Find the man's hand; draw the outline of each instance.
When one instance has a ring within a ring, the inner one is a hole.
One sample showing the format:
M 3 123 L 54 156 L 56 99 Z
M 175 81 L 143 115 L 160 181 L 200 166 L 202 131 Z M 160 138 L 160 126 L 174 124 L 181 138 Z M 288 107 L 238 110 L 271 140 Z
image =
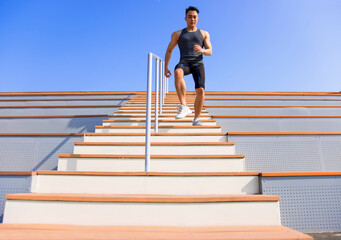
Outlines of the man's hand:
M 198 45 L 194 45 L 193 49 L 194 51 L 199 53 L 203 53 L 205 51 L 202 49 L 203 48 Z
M 167 78 L 168 78 L 172 75 L 170 70 L 167 68 L 166 67 L 164 74 Z

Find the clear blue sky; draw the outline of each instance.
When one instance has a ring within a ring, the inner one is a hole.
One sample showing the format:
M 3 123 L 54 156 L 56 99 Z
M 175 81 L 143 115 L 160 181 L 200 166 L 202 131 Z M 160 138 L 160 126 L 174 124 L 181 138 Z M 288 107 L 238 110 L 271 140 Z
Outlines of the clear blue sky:
M 185 10 L 190 4 L 200 9 L 198 27 L 210 33 L 213 50 L 212 56 L 204 57 L 206 73 L 206 90 L 257 91 L 341 91 L 341 0 L 168 0 L 30 0 L 0 0 L 0 92 L 23 91 L 101 91 L 146 90 L 147 53 L 151 51 L 163 58 L 172 32 L 186 27 Z M 173 51 L 170 67 L 172 71 L 179 59 L 179 51 L 177 46 Z M 193 90 L 194 84 L 191 76 L 185 76 L 189 91 Z M 170 77 L 170 89 L 174 90 L 173 77 Z

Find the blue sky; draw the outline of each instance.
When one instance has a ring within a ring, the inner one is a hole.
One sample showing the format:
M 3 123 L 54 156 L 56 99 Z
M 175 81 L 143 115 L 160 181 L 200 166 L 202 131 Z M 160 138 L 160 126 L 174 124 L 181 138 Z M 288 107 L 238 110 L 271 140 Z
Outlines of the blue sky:
M 190 4 L 200 9 L 198 27 L 210 33 L 213 50 L 212 56 L 204 56 L 206 75 L 206 90 L 243 91 L 341 91 L 341 0 L 158 0 L 20 0 L 0 0 L 0 92 L 25 91 L 118 91 L 132 90 L 141 91 L 146 90 L 147 58 L 148 52 L 152 52 L 163 58 L 172 32 L 186 27 L 185 10 Z M 179 51 L 177 47 L 173 51 L 169 69 L 173 70 L 179 59 Z M 193 90 L 194 84 L 191 76 L 186 76 L 187 90 Z M 170 90 L 174 90 L 173 77 L 170 77 Z

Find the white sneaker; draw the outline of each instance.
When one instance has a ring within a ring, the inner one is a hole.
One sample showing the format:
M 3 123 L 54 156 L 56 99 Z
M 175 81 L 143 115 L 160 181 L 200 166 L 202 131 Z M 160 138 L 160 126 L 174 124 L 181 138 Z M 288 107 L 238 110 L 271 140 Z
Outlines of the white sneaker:
M 181 119 L 186 117 L 187 115 L 192 113 L 192 112 L 189 108 L 188 106 L 178 105 L 178 113 L 176 114 L 175 119 Z
M 195 126 L 203 126 L 202 122 L 199 120 L 195 120 L 197 121 L 193 121 L 192 125 Z

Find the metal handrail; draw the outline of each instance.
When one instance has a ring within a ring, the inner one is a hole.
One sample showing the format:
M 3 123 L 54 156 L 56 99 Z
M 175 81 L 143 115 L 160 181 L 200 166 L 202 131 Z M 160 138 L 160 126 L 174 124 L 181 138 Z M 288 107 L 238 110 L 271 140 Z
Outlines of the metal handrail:
M 168 90 L 168 79 L 164 76 L 164 72 L 165 64 L 160 57 L 150 52 L 148 55 L 147 79 L 147 92 L 146 115 L 146 120 L 145 143 L 145 170 L 146 172 L 150 171 L 150 150 L 151 116 L 151 101 L 152 89 L 151 91 L 152 85 L 152 66 L 153 58 L 157 59 L 156 60 L 155 87 L 155 115 L 154 128 L 154 132 L 158 132 L 158 115 L 162 113 L 162 106 L 164 103 L 164 99 Z M 160 102 L 159 100 L 160 97 Z

